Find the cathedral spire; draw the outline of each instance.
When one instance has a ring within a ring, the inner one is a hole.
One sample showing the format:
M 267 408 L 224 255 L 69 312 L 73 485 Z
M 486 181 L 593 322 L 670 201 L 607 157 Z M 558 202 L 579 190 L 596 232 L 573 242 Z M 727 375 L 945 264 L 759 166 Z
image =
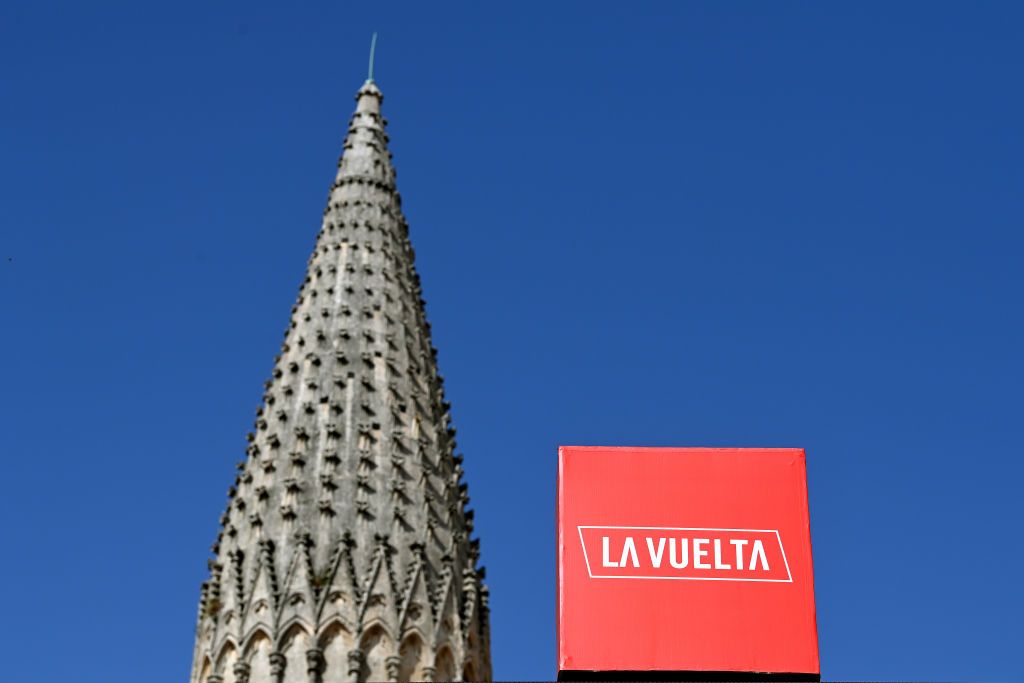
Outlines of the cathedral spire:
M 468 497 L 440 375 L 398 192 L 381 109 L 383 95 L 372 79 L 373 40 L 369 76 L 359 92 L 313 254 L 261 404 L 221 524 L 208 579 L 201 590 L 192 683 L 252 683 L 490 679 L 488 611 Z

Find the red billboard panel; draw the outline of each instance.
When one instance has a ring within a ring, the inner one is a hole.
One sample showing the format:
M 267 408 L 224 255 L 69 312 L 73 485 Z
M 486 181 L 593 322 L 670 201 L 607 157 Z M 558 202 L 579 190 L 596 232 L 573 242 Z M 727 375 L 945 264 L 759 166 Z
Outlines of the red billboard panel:
M 563 447 L 559 449 L 558 500 L 558 667 L 562 679 L 584 672 L 753 672 L 817 676 L 819 670 L 804 451 L 800 449 L 748 449 Z

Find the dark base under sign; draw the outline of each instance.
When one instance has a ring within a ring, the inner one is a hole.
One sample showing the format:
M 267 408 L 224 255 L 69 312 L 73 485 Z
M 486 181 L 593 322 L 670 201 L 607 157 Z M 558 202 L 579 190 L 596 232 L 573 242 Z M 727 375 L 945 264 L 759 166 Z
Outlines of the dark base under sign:
M 717 682 L 734 681 L 775 681 L 820 682 L 820 674 L 796 673 L 772 673 L 716 671 L 596 671 L 568 670 L 559 672 L 557 681 L 701 681 Z

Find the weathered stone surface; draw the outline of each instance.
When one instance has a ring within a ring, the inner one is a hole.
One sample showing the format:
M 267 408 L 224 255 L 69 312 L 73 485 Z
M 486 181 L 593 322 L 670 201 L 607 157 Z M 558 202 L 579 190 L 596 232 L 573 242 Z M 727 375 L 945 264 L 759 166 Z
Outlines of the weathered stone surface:
M 249 441 L 248 455 L 232 488 L 210 565 L 210 579 L 202 586 L 191 682 L 268 683 L 490 679 L 487 594 L 478 560 L 478 542 L 470 540 L 472 522 L 441 380 L 437 370 L 407 226 L 402 214 L 381 111 L 382 94 L 370 80 L 360 90 L 317 242 Z

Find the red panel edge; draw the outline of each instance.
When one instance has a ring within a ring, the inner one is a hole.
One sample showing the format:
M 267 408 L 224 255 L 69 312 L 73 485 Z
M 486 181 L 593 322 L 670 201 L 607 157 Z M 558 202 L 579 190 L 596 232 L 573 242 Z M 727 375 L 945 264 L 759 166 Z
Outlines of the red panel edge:
M 565 668 L 563 659 L 564 645 L 562 639 L 562 599 L 563 595 L 562 578 L 563 547 L 562 526 L 563 506 L 564 502 L 563 489 L 564 479 L 563 472 L 565 455 L 564 451 L 565 447 L 558 446 L 557 453 L 556 498 L 556 628 L 556 670 L 560 671 Z
M 798 453 L 800 471 L 798 475 L 803 488 L 804 507 L 807 541 L 806 548 L 807 564 L 810 569 L 810 579 L 811 585 L 810 598 L 811 602 L 810 609 L 814 622 L 814 672 L 820 676 L 820 651 L 817 619 L 815 577 L 813 558 L 813 538 L 811 533 L 810 514 L 810 506 L 808 484 L 807 459 L 805 449 L 799 448 Z

